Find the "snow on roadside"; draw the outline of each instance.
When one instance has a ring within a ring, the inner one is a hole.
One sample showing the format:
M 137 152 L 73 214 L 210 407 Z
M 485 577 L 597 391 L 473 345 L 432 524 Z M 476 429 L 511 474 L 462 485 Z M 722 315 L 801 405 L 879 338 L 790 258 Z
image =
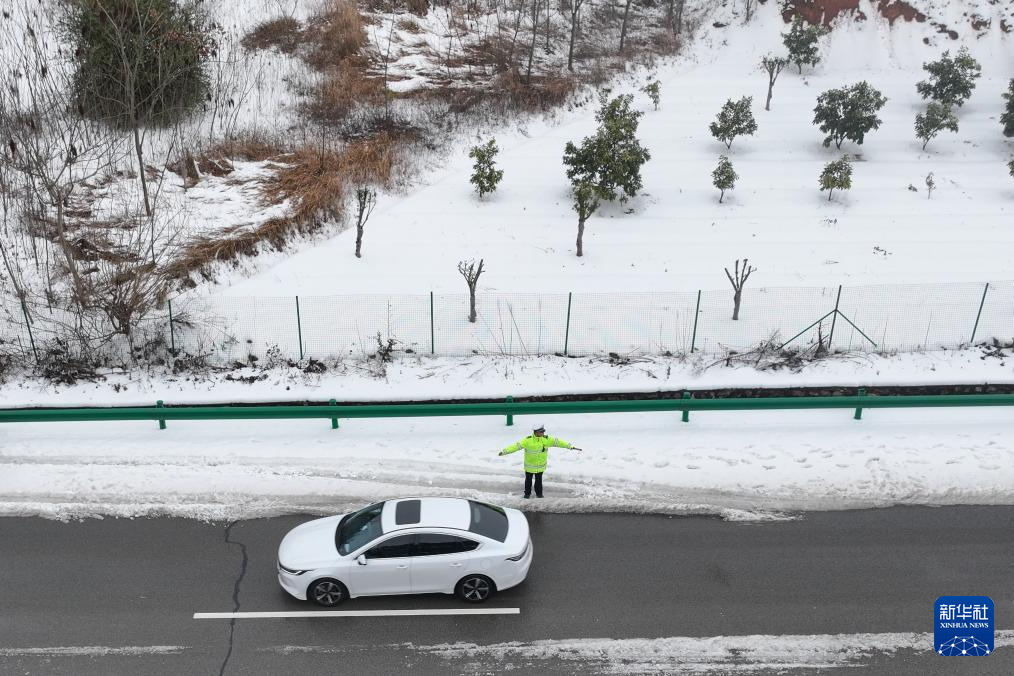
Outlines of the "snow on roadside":
M 336 513 L 365 502 L 404 495 L 462 495 L 535 511 L 619 511 L 715 515 L 736 520 L 786 518 L 799 511 L 879 507 L 900 504 L 1014 504 L 1014 461 L 1008 409 L 867 410 L 859 422 L 847 410 L 696 413 L 684 425 L 677 414 L 647 413 L 584 415 L 516 416 L 514 428 L 490 417 L 365 420 L 343 421 L 337 432 L 324 420 L 274 421 L 172 421 L 164 432 L 151 422 L 14 424 L 0 426 L 0 514 L 69 518 L 96 515 L 133 516 L 163 514 L 213 520 L 295 513 Z M 536 421 L 585 451 L 552 451 L 545 500 L 521 500 L 521 454 L 499 457 L 497 451 L 527 433 Z
M 52 517 L 169 515 L 216 520 L 294 513 L 331 514 L 372 500 L 403 495 L 461 495 L 539 511 L 614 511 L 717 515 L 730 520 L 791 518 L 797 511 L 873 507 L 900 504 L 1014 504 L 1014 458 L 1009 409 L 866 410 L 860 422 L 848 410 L 694 413 L 686 425 L 674 413 L 540 416 L 552 433 L 586 449 L 584 453 L 553 451 L 545 501 L 523 501 L 519 494 L 520 454 L 500 459 L 495 452 L 527 433 L 533 420 L 519 415 L 510 429 L 498 417 L 347 420 L 334 432 L 326 420 L 282 421 L 172 421 L 164 432 L 153 422 L 19 424 L 0 425 L 0 514 Z M 799 373 L 719 366 L 701 371 L 675 359 L 638 360 L 622 365 L 599 359 L 538 358 L 398 359 L 378 378 L 367 362 L 349 366 L 345 371 L 313 376 L 294 369 L 244 370 L 200 378 L 111 375 L 106 381 L 66 387 L 37 382 L 15 382 L 0 389 L 0 406 L 150 405 L 158 398 L 174 403 L 263 401 L 437 399 L 692 388 L 969 383 L 1014 383 L 1014 366 L 1002 350 L 998 359 L 974 350 L 840 358 L 811 363 Z
M 857 387 L 900 385 L 1014 384 L 1014 355 L 1010 349 L 972 348 L 888 355 L 866 354 L 844 355 L 807 363 L 800 369 L 759 370 L 747 365 L 726 366 L 718 359 L 696 355 L 691 359 L 631 356 L 619 359 L 596 357 L 568 358 L 552 356 L 520 358 L 486 355 L 463 358 L 434 358 L 416 355 L 401 355 L 382 369 L 372 360 L 349 360 L 331 364 L 329 370 L 318 375 L 295 368 L 248 368 L 199 374 L 165 375 L 154 373 L 106 373 L 97 381 L 67 386 L 34 379 L 14 379 L 0 387 L 0 407 L 124 405 L 150 406 L 160 399 L 172 404 L 327 401 L 330 397 L 342 401 L 448 400 L 613 392 L 655 392 L 663 390 L 769 387 Z
M 823 669 L 863 666 L 871 657 L 903 651 L 930 652 L 933 648 L 933 633 L 884 633 L 875 634 L 718 636 L 714 637 L 675 637 L 652 639 L 595 639 L 549 640 L 526 643 L 513 642 L 488 645 L 461 643 L 412 647 L 460 663 L 464 660 L 497 666 L 499 671 L 509 671 L 512 664 L 532 665 L 553 660 L 573 664 L 575 672 L 607 674 L 731 673 L 745 673 L 770 670 Z M 1014 646 L 1014 631 L 996 631 L 994 647 Z

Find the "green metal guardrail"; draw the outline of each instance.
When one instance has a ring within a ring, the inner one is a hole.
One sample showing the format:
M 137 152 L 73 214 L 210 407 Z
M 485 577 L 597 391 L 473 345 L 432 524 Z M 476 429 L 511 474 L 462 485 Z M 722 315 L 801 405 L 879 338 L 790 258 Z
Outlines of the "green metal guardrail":
M 1014 406 L 1014 394 L 910 395 L 867 396 L 862 388 L 855 395 L 837 396 L 702 399 L 695 399 L 686 391 L 680 399 L 529 402 L 515 402 L 508 396 L 504 402 L 338 405 L 332 399 L 328 405 L 318 405 L 165 407 L 161 400 L 153 407 L 23 409 L 0 410 L 0 423 L 29 422 L 158 420 L 162 430 L 168 420 L 324 419 L 331 419 L 332 429 L 338 429 L 338 419 L 408 417 L 474 416 L 506 416 L 506 425 L 513 425 L 513 415 L 648 412 L 682 412 L 682 422 L 689 422 L 689 412 L 708 411 L 821 409 L 854 409 L 854 419 L 861 419 L 863 409 L 874 408 L 959 407 L 972 406 Z

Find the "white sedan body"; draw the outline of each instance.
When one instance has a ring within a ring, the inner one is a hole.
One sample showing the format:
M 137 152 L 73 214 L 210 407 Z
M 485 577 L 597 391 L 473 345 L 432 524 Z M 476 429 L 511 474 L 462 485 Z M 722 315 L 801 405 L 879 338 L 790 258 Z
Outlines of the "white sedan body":
M 336 579 L 347 588 L 349 597 L 425 593 L 455 593 L 458 583 L 470 575 L 481 575 L 491 579 L 497 591 L 518 585 L 526 578 L 533 556 L 527 519 L 520 511 L 457 498 L 402 498 L 372 505 L 354 513 L 317 519 L 296 527 L 285 536 L 278 551 L 278 579 L 282 587 L 296 599 L 307 600 L 310 586 L 322 578 Z M 366 522 L 369 518 L 371 523 L 351 534 L 339 531 L 340 524 Z M 339 548 L 339 535 L 345 538 Z

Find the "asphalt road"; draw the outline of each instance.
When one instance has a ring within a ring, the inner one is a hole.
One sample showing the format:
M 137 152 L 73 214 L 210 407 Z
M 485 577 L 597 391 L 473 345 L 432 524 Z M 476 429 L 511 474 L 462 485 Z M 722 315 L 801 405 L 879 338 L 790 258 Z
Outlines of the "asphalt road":
M 705 518 L 591 514 L 530 514 L 536 552 L 531 574 L 523 586 L 501 593 L 488 605 L 520 608 L 520 615 L 482 616 L 194 620 L 194 612 L 316 610 L 283 594 L 275 579 L 276 546 L 286 531 L 307 518 L 287 517 L 216 525 L 173 519 L 107 520 L 61 523 L 32 518 L 0 518 L 0 674 L 403 674 L 496 674 L 594 673 L 604 666 L 530 654 L 462 654 L 431 649 L 442 644 L 488 644 L 588 638 L 637 639 L 763 635 L 933 633 L 933 601 L 941 595 L 989 595 L 996 605 L 997 629 L 1014 630 L 1014 507 L 955 507 L 811 513 L 791 522 L 740 524 Z M 943 658 L 927 649 L 866 654 L 847 672 L 901 675 L 1014 674 L 1014 645 L 983 658 Z M 445 608 L 465 607 L 449 596 L 352 599 L 342 610 Z M 829 674 L 829 670 L 770 668 L 749 673 Z M 681 673 L 663 658 L 650 673 Z M 626 673 L 644 673 L 635 661 Z M 733 673 L 718 666 L 706 673 Z

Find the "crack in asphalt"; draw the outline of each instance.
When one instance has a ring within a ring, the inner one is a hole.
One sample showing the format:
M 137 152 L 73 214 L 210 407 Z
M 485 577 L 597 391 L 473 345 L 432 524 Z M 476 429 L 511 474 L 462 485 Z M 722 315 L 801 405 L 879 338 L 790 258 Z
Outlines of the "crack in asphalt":
M 234 607 L 233 612 L 238 612 L 240 608 L 239 593 L 241 584 L 247 570 L 248 558 L 246 547 L 244 543 L 230 539 L 232 527 L 236 525 L 237 521 L 233 521 L 226 526 L 225 531 L 225 542 L 228 544 L 234 544 L 239 545 L 242 555 L 241 568 L 234 585 L 233 596 Z M 228 650 L 220 669 L 220 676 L 224 676 L 227 667 L 232 655 L 234 644 L 234 635 L 236 623 L 235 617 L 230 620 Z

